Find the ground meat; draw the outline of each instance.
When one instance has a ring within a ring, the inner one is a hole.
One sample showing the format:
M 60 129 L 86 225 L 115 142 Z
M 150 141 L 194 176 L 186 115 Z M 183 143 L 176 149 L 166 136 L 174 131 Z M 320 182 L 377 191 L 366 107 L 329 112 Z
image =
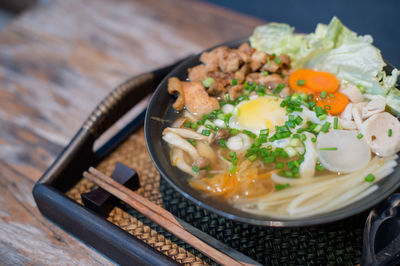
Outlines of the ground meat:
M 269 89 L 274 89 L 280 84 L 285 83 L 281 76 L 277 74 L 270 74 L 266 76 L 260 75 L 260 76 L 256 82 L 264 86 Z
M 244 64 L 239 70 L 235 72 L 235 75 L 234 75 L 236 79 L 237 79 L 239 84 L 244 82 L 245 79 L 247 74 L 248 74 L 249 70 L 249 68 L 248 64 Z
M 200 57 L 200 61 L 205 64 L 206 70 L 210 72 L 211 71 L 218 71 L 218 67 L 220 63 L 220 60 L 226 57 L 228 52 L 228 47 L 224 46 L 216 48 L 209 52 L 204 52 Z
M 256 51 L 252 54 L 251 59 L 250 67 L 252 71 L 256 71 L 260 69 L 263 65 L 267 63 L 268 58 L 268 54 L 264 52 L 260 51 Z
M 229 130 L 222 128 L 220 129 L 219 129 L 215 136 L 214 140 L 217 141 L 221 139 L 225 139 L 229 138 L 230 134 Z
M 190 82 L 182 82 L 179 88 L 175 81 L 172 93 L 179 93 L 180 96 L 174 105 L 180 109 L 184 104 L 189 111 L 193 113 L 202 114 L 208 113 L 220 107 L 216 97 L 222 97 L 228 94 L 232 100 L 236 99 L 242 95 L 245 82 L 254 83 L 265 86 L 269 90 L 274 90 L 278 85 L 282 83 L 286 85 L 281 92 L 281 96 L 287 94 L 289 90 L 287 85 L 290 72 L 290 67 L 291 61 L 288 55 L 282 54 L 275 58 L 275 55 L 271 55 L 262 51 L 258 51 L 253 48 L 247 43 L 243 43 L 238 49 L 232 49 L 226 46 L 218 47 L 208 52 L 204 52 L 200 57 L 201 64 L 192 68 L 188 69 L 188 75 Z M 215 79 L 206 90 L 201 82 L 208 77 Z M 269 73 L 265 74 L 266 70 Z M 179 90 L 183 91 L 181 94 Z
M 225 56 L 224 58 L 220 58 L 219 65 L 220 69 L 224 72 L 228 73 L 232 73 L 238 70 L 241 62 L 240 57 L 236 51 L 230 50 Z
M 270 58 L 261 68 L 261 71 L 268 71 L 270 73 L 275 73 L 279 70 L 280 66 L 275 62 L 276 61 Z
M 255 49 L 250 47 L 250 45 L 246 42 L 246 43 L 241 44 L 243 45 L 239 45 L 241 46 L 237 49 L 241 52 L 243 52 L 249 55 L 251 55 L 255 50 Z
M 182 88 L 183 93 L 185 101 L 185 105 L 188 111 L 192 112 L 191 113 L 200 115 L 207 114 L 219 108 L 218 100 L 214 97 L 209 96 L 201 82 L 197 81 L 191 82 L 181 82 Z
M 207 73 L 206 66 L 204 65 L 198 65 L 198 66 L 191 68 L 188 69 L 188 77 L 190 81 L 201 81 L 207 78 Z
M 223 84 L 226 83 L 222 80 L 214 80 L 214 81 L 211 85 L 207 90 L 207 93 L 211 96 L 221 96 L 226 93 L 225 85 Z
M 176 110 L 182 110 L 185 104 L 183 92 L 180 80 L 178 78 L 174 77 L 168 79 L 168 90 L 169 94 L 178 94 L 178 96 L 176 100 L 173 105 L 173 108 Z
M 290 67 L 291 61 L 290 57 L 288 55 L 282 54 L 278 56 L 278 57 L 281 62 L 282 67 Z
M 231 100 L 233 100 L 241 96 L 242 91 L 244 87 L 244 85 L 242 84 L 238 84 L 240 85 L 231 86 L 228 91 L 229 95 Z

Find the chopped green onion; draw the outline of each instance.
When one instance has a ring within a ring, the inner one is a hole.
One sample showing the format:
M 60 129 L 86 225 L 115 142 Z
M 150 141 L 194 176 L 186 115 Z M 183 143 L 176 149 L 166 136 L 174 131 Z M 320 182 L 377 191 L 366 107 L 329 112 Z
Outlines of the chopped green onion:
M 328 95 L 330 96 L 328 97 L 335 98 L 334 94 L 330 93 Z
M 201 133 L 201 134 L 206 136 L 210 136 L 211 132 L 211 130 L 205 129 L 203 129 Z
M 198 129 L 198 125 L 196 123 L 192 123 L 191 126 L 191 127 L 193 130 L 197 130 Z
M 388 132 L 388 136 L 391 137 L 392 135 L 392 129 L 389 129 Z
M 322 127 L 321 131 L 325 133 L 328 132 L 329 129 L 331 124 L 330 122 L 325 122 Z
M 261 74 L 264 76 L 268 76 L 269 74 L 269 72 L 267 71 L 265 71 Z
M 331 151 L 335 151 L 339 149 L 336 147 L 326 147 L 324 148 L 319 148 L 319 150 Z
M 234 128 L 230 130 L 230 133 L 233 135 L 237 135 L 239 132 L 239 130 Z
M 357 84 L 357 88 L 359 89 L 361 93 L 363 93 L 367 90 L 360 84 Z
M 313 109 L 315 107 L 316 103 L 311 101 L 308 103 L 309 109 Z
M 212 170 L 211 169 L 211 166 L 209 165 L 207 165 L 204 169 L 208 171 Z
M 312 137 L 311 140 L 314 144 L 316 142 L 316 138 L 314 137 Z
M 315 112 L 317 116 L 318 117 L 325 114 L 325 111 L 321 108 L 323 107 L 318 106 L 316 107 L 315 108 Z
M 286 85 L 283 83 L 279 84 L 276 88 L 275 87 L 274 94 L 279 94 Z
M 325 113 L 324 115 L 322 115 L 318 116 L 318 119 L 322 121 L 322 120 L 326 120 L 327 116 Z
M 292 128 L 295 128 L 295 122 L 291 120 L 290 120 L 285 123 L 285 124 Z
M 336 116 L 334 119 L 334 124 L 333 128 L 336 129 L 338 129 L 338 119 Z
M 220 139 L 219 141 L 220 147 L 225 148 L 227 148 L 227 143 L 225 139 Z
M 258 136 L 252 132 L 248 130 L 243 130 L 242 132 L 252 138 L 256 138 Z
M 298 147 L 300 144 L 300 140 L 297 138 L 293 138 L 292 140 L 291 138 L 290 145 L 290 146 L 294 147 Z
M 184 125 L 184 127 L 190 128 L 192 124 L 191 122 L 185 122 Z
M 230 173 L 233 174 L 237 171 L 237 166 L 232 164 L 230 167 Z
M 194 165 L 192 167 L 193 172 L 197 173 L 195 174 L 199 173 L 200 170 L 198 166 Z
M 297 83 L 298 86 L 304 86 L 305 84 L 305 80 L 298 80 Z
M 269 157 L 265 157 L 264 159 L 264 163 L 271 163 L 275 162 L 275 157 L 271 157 L 273 156 Z
M 357 136 L 358 139 L 361 139 L 363 136 L 363 134 L 359 133 Z
M 319 171 L 323 171 L 324 169 L 324 168 L 321 164 L 317 164 L 316 166 L 316 170 Z
M 290 185 L 289 183 L 286 184 L 276 184 L 275 187 L 276 190 L 282 190 L 291 186 Z
M 293 157 L 296 156 L 297 153 L 295 149 L 289 146 L 284 149 L 286 153 L 287 153 L 289 157 Z
M 260 134 L 258 135 L 263 136 L 268 136 L 269 132 L 269 129 L 262 129 L 261 131 L 260 129 Z
M 192 139 L 188 139 L 188 142 L 194 146 L 196 146 L 196 144 L 195 140 Z
M 281 64 L 281 60 L 277 57 L 275 57 L 274 60 L 276 64 L 280 65 Z
M 322 130 L 323 126 L 321 125 L 316 125 L 313 130 L 313 131 L 318 133 Z M 315 125 L 314 123 L 313 127 Z M 312 130 L 312 127 L 311 128 Z
M 321 91 L 320 96 L 322 99 L 325 99 L 327 95 L 327 92 L 325 91 Z
M 213 84 L 214 80 L 213 78 L 209 77 L 208 77 L 202 81 L 202 83 L 204 86 L 204 87 L 208 88 Z
M 283 164 L 282 162 L 278 162 L 275 167 L 277 169 L 282 169 L 284 165 Z
M 233 79 L 232 80 L 232 84 L 231 82 L 232 86 L 234 86 L 238 84 L 238 80 L 235 78 Z
M 369 174 L 365 177 L 365 181 L 367 182 L 371 182 L 370 183 L 374 181 L 375 180 L 375 176 L 373 174 Z
M 293 177 L 293 173 L 290 171 L 283 171 L 283 175 L 287 177 Z
M 301 135 L 301 140 L 304 141 L 305 141 L 307 137 L 306 136 L 304 133 L 302 134 Z
M 298 115 L 294 121 L 297 125 L 300 125 L 303 120 L 300 116 L 299 117 Z
M 252 162 L 256 160 L 257 159 L 257 155 L 253 154 L 254 155 L 249 156 L 247 159 Z

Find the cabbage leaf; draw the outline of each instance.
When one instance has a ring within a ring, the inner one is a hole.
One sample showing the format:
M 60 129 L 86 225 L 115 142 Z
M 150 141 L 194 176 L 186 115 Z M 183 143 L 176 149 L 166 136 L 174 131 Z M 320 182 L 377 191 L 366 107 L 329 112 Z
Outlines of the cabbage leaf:
M 390 75 L 386 75 L 383 68 L 386 64 L 383 60 L 379 49 L 372 45 L 373 41 L 371 35 L 360 36 L 343 25 L 341 21 L 334 16 L 329 25 L 318 24 L 314 32 L 307 35 L 295 33 L 293 28 L 286 24 L 278 23 L 271 23 L 257 27 L 250 39 L 251 46 L 258 50 L 264 51 L 271 54 L 288 54 L 292 59 L 292 68 L 308 68 L 332 73 L 342 82 L 353 84 L 363 88 L 363 93 L 366 98 L 371 99 L 378 97 L 385 97 L 389 108 L 395 115 L 400 116 L 400 92 L 396 87 L 396 82 L 400 72 L 395 68 Z

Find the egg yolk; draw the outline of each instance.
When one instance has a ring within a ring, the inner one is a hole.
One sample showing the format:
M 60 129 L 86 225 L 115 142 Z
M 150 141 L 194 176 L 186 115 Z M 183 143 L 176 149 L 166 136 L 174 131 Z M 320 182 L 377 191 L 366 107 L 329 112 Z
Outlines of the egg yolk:
M 275 129 L 275 125 L 280 126 L 285 123 L 285 110 L 280 106 L 281 100 L 271 97 L 260 97 L 243 103 L 238 106 L 238 123 L 241 128 L 252 130 L 259 130 L 268 128 L 270 132 Z

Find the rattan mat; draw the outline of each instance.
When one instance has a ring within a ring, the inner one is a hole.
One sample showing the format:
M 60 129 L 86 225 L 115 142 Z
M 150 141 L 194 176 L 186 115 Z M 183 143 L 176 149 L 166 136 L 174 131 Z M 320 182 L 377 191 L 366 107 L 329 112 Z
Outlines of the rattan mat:
M 366 213 L 328 225 L 303 228 L 268 228 L 239 223 L 231 221 L 209 212 L 188 201 L 167 184 L 165 180 L 161 179 L 148 154 L 145 143 L 143 129 L 130 137 L 96 167 L 108 175 L 112 173 L 116 162 L 121 162 L 133 168 L 138 172 L 142 186 L 137 192 L 157 204 L 162 206 L 180 218 L 228 245 L 265 265 L 354 265 L 360 263 L 362 247 L 362 236 Z M 190 265 L 216 264 L 213 261 L 131 208 L 121 203 L 110 212 L 108 220 L 154 248 L 182 264 Z M 81 204 L 80 194 L 91 190 L 96 187 L 89 180 L 83 179 L 67 193 L 68 196 Z

